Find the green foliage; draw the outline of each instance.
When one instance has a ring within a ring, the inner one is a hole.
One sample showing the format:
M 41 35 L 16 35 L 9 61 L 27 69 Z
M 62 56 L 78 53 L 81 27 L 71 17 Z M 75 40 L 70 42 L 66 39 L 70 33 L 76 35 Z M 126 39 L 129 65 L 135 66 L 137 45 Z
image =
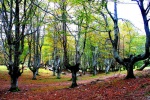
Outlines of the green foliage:
M 21 90 L 17 87 L 15 88 L 10 88 L 9 91 L 12 92 L 19 92 Z
M 145 40 L 145 36 L 143 36 L 139 35 L 135 28 L 133 27 L 131 23 L 127 22 L 123 22 L 125 23 L 120 23 L 120 49 L 123 56 L 123 51 L 124 53 L 124 57 L 127 57 L 131 54 L 140 54 L 140 53 L 144 52 L 144 46 Z
M 138 69 L 139 68 L 143 65 L 143 61 L 138 61 L 140 62 L 136 62 L 135 65 L 135 67 L 136 65 Z

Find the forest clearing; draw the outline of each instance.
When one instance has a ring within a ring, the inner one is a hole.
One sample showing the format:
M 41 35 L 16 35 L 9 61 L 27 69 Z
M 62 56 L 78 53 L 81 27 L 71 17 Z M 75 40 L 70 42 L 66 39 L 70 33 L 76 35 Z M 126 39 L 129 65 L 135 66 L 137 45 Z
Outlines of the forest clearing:
M 22 90 L 18 92 L 12 92 L 8 91 L 10 82 L 9 76 L 8 76 L 6 68 L 5 68 L 0 67 L 0 100 L 31 100 L 35 99 L 42 100 L 149 100 L 150 98 L 150 69 L 146 69 L 142 71 L 134 71 L 136 76 L 136 79 L 132 79 L 124 80 L 125 75 L 125 71 L 117 72 L 112 72 L 108 74 L 103 73 L 96 76 L 93 76 L 89 74 L 87 74 L 83 76 L 79 76 L 77 81 L 79 85 L 75 88 L 69 88 L 71 81 L 69 81 L 71 77 L 71 74 L 69 73 L 66 75 L 62 75 L 62 79 L 57 79 L 56 77 L 51 75 L 53 74 L 48 70 L 42 69 L 41 68 L 39 72 L 40 76 L 37 77 L 37 80 L 32 80 L 32 75 L 30 71 L 29 70 L 25 70 L 24 74 L 19 79 L 19 88 Z

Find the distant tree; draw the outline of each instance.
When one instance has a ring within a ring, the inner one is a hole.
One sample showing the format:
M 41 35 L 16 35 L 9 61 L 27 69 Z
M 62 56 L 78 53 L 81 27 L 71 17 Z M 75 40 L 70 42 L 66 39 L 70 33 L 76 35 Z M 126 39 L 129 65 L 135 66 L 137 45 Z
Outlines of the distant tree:
M 33 78 L 31 79 L 36 80 L 36 75 L 40 74 L 38 72 L 38 71 L 40 67 L 44 67 L 44 64 L 41 59 L 42 54 L 41 51 L 42 53 L 42 48 L 44 40 L 43 41 L 45 33 L 44 32 L 41 27 L 41 25 L 43 25 L 45 14 L 41 13 L 39 9 L 37 8 L 38 9 L 34 9 L 37 11 L 34 16 L 31 20 L 32 20 L 31 26 L 31 30 L 32 34 L 28 37 L 29 55 L 28 64 L 29 69 L 31 70 L 33 74 Z
M 27 49 L 29 49 L 28 64 L 29 69 L 33 72 L 33 78 L 31 79 L 36 80 L 36 75 L 38 75 L 38 71 L 40 67 L 44 67 L 44 63 L 41 62 L 41 55 L 43 43 L 42 38 L 43 40 L 43 36 L 40 36 L 40 32 L 38 28 L 38 30 L 30 36 L 28 38 L 28 44 L 29 48 Z

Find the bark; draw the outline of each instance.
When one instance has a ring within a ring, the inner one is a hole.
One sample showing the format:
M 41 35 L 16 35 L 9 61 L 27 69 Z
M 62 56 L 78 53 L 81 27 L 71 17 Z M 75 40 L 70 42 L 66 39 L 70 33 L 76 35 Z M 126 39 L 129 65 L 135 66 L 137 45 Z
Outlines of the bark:
M 9 90 L 9 91 L 13 92 L 17 92 L 21 90 L 18 88 L 18 77 L 16 76 L 12 77 L 14 76 L 11 76 L 11 86 Z
M 70 70 L 72 74 L 72 80 L 71 78 L 72 82 L 71 88 L 73 88 L 77 86 L 77 81 L 76 83 L 77 78 L 76 74 L 79 70 L 79 66 L 80 64 L 79 63 L 73 66 L 70 65 L 65 67 Z
M 55 76 L 55 67 L 53 65 L 53 76 Z
M 73 88 L 77 86 L 77 81 L 76 83 L 77 78 L 76 73 L 78 73 L 74 70 L 72 70 L 72 83 L 71 88 Z
M 39 75 L 39 69 L 37 69 L 37 71 L 36 75 L 40 76 Z
M 37 80 L 36 75 L 37 77 L 37 71 L 33 71 L 33 76 L 32 80 Z
M 94 67 L 93 73 L 94 77 L 97 73 L 97 66 L 95 65 L 96 66 L 92 66 Z
M 60 69 L 60 64 L 57 69 L 57 79 L 60 79 L 61 70 Z
M 61 71 L 57 72 L 57 79 L 60 79 L 60 72 Z
M 107 67 L 106 65 L 105 73 L 108 74 L 109 73 L 110 65 L 108 65 Z
M 127 67 L 127 77 L 126 75 L 125 79 L 136 78 L 134 75 L 133 70 L 133 64 L 129 64 Z
M 107 74 L 109 71 L 113 61 L 113 60 L 109 58 L 104 60 L 105 68 L 105 73 Z
M 11 86 L 9 90 L 9 91 L 13 92 L 17 92 L 21 90 L 18 88 L 18 81 L 19 75 L 20 77 L 22 73 L 20 72 L 19 67 L 17 67 L 9 66 L 9 73 L 11 80 Z

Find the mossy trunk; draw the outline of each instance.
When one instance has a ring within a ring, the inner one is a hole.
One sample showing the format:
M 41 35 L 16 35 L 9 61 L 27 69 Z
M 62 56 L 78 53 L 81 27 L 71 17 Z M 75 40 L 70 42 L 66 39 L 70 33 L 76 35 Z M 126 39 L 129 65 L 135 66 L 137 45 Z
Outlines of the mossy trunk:
M 11 86 L 9 90 L 9 91 L 13 92 L 17 92 L 21 90 L 18 88 L 18 77 L 11 77 Z
M 55 76 L 55 67 L 53 67 L 53 76 Z

